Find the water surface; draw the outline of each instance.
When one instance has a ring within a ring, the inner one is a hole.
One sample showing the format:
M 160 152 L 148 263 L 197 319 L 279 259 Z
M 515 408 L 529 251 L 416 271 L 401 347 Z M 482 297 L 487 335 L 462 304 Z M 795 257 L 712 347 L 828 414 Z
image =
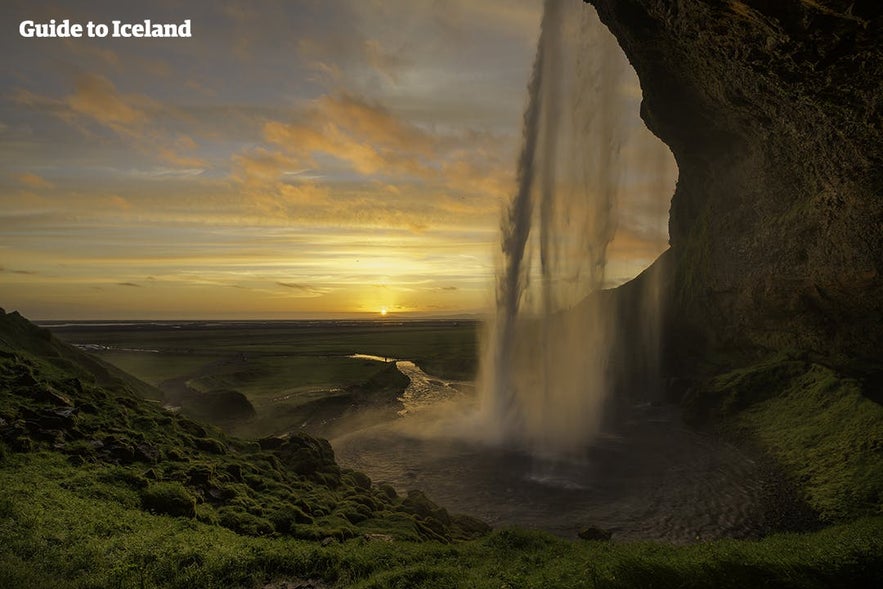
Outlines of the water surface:
M 373 480 L 389 482 L 400 492 L 418 488 L 450 511 L 476 516 L 496 527 L 510 525 L 541 529 L 573 538 L 581 527 L 596 526 L 611 530 L 616 540 L 652 539 L 680 543 L 724 537 L 749 537 L 762 521 L 759 465 L 734 447 L 685 428 L 675 407 L 636 406 L 618 426 L 603 432 L 580 456 L 562 460 L 540 458 L 483 442 L 479 422 L 468 418 L 468 408 L 473 394 L 468 384 L 429 377 L 411 362 L 398 361 L 397 366 L 413 380 L 402 399 L 404 407 L 398 420 L 360 430 L 331 440 L 341 465 L 366 472 Z

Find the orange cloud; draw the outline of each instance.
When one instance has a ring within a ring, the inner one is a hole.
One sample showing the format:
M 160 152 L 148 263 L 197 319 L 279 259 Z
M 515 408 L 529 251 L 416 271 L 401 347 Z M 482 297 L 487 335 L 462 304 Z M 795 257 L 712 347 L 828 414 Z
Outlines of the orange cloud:
M 269 120 L 263 126 L 264 146 L 254 147 L 233 156 L 231 176 L 241 195 L 263 212 L 303 222 L 401 227 L 420 232 L 434 226 L 462 225 L 464 217 L 471 223 L 494 223 L 502 199 L 511 193 L 513 170 L 508 138 L 481 132 L 435 133 L 404 120 L 383 106 L 346 94 L 322 96 L 292 122 Z M 362 179 L 341 181 L 341 175 L 351 178 L 353 171 Z
M 83 121 L 110 129 L 122 137 L 135 143 L 138 148 L 172 165 L 189 168 L 206 166 L 205 161 L 187 153 L 197 150 L 198 145 L 191 137 L 178 133 L 166 133 L 155 122 L 159 116 L 170 113 L 171 109 L 143 95 L 121 93 L 109 79 L 98 74 L 82 73 L 75 78 L 73 93 L 60 99 L 44 97 L 23 89 L 18 89 L 12 97 L 15 101 L 26 106 L 49 111 L 70 124 L 77 126 Z
M 23 173 L 15 176 L 15 178 L 19 183 L 27 188 L 36 190 L 39 189 L 50 189 L 54 187 L 54 184 L 36 174 L 30 173 Z
M 118 92 L 113 83 L 105 77 L 94 74 L 81 74 L 75 81 L 75 92 L 63 100 L 72 112 L 89 118 L 120 133 L 129 134 L 144 125 L 149 118 L 143 109 L 144 105 L 153 102 L 145 97 L 134 95 L 124 95 Z
M 271 121 L 264 124 L 264 136 L 267 141 L 280 147 L 289 155 L 304 165 L 316 166 L 316 155 L 326 155 L 335 158 L 357 172 L 367 176 L 379 175 L 404 179 L 409 177 L 446 185 L 452 190 L 498 198 L 508 191 L 511 183 L 511 162 L 500 160 L 501 143 L 487 134 L 467 133 L 456 136 L 444 136 L 431 133 L 399 118 L 382 106 L 364 101 L 350 95 L 324 96 L 317 101 L 300 122 L 290 123 Z
M 132 208 L 132 204 L 124 198 L 118 195 L 110 195 L 107 200 L 109 205 L 114 208 L 122 210 L 129 210 Z

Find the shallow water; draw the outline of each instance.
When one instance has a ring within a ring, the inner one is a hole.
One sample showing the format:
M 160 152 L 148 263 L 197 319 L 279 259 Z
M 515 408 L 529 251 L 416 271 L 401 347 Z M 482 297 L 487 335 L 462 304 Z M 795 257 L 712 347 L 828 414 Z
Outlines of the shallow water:
M 583 455 L 565 460 L 546 459 L 481 442 L 480 427 L 468 415 L 472 394 L 467 383 L 452 383 L 427 376 L 412 363 L 398 362 L 399 368 L 413 380 L 402 399 L 405 408 L 398 420 L 357 431 L 331 440 L 340 464 L 363 471 L 375 481 L 390 482 L 399 492 L 418 488 L 452 512 L 476 516 L 495 526 L 515 525 L 546 530 L 565 537 L 574 537 L 583 526 L 598 526 L 612 531 L 615 539 L 652 539 L 680 543 L 724 537 L 749 537 L 762 520 L 759 468 L 754 461 L 733 447 L 685 428 L 675 407 L 636 406 L 618 426 L 601 434 Z

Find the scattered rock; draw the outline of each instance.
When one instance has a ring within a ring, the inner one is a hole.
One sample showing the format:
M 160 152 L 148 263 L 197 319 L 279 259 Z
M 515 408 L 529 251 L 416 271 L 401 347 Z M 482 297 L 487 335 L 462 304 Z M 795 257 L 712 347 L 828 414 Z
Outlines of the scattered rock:
M 137 399 L 129 397 L 118 397 L 114 400 L 120 405 L 127 408 L 132 409 L 136 409 L 139 407 L 139 403 Z
M 160 453 L 153 445 L 143 442 L 136 445 L 135 450 L 135 456 L 138 461 L 154 464 L 158 462 L 160 457 Z
M 78 409 L 74 407 L 66 407 L 54 409 L 47 409 L 35 410 L 28 407 L 23 407 L 20 412 L 25 421 L 29 430 L 33 431 L 64 430 L 72 429 L 75 424 L 75 417 L 78 413 Z
M 63 407 L 73 407 L 73 403 L 70 398 L 47 385 L 45 385 L 36 389 L 34 397 L 40 401 Z
M 394 541 L 394 537 L 388 534 L 376 533 L 367 533 L 363 536 L 367 541 L 382 542 L 391 543 Z

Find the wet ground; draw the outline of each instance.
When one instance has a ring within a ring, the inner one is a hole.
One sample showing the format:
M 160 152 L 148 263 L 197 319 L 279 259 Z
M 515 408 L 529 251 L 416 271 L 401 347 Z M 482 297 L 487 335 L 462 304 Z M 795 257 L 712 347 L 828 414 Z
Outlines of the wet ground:
M 410 362 L 399 362 L 398 367 L 413 380 L 402 399 L 404 408 L 398 420 L 353 432 L 331 440 L 341 465 L 366 472 L 375 481 L 387 481 L 400 491 L 419 489 L 450 511 L 476 516 L 495 526 L 513 525 L 542 529 L 567 537 L 575 537 L 580 529 L 592 525 L 612 531 L 617 540 L 653 539 L 679 543 L 723 537 L 746 537 L 755 534 L 763 518 L 763 470 L 752 458 L 730 445 L 685 428 L 675 407 L 634 406 L 624 420 L 592 441 L 579 456 L 562 459 L 543 458 L 481 442 L 481 423 L 467 416 L 473 394 L 468 383 L 448 382 L 427 376 Z

